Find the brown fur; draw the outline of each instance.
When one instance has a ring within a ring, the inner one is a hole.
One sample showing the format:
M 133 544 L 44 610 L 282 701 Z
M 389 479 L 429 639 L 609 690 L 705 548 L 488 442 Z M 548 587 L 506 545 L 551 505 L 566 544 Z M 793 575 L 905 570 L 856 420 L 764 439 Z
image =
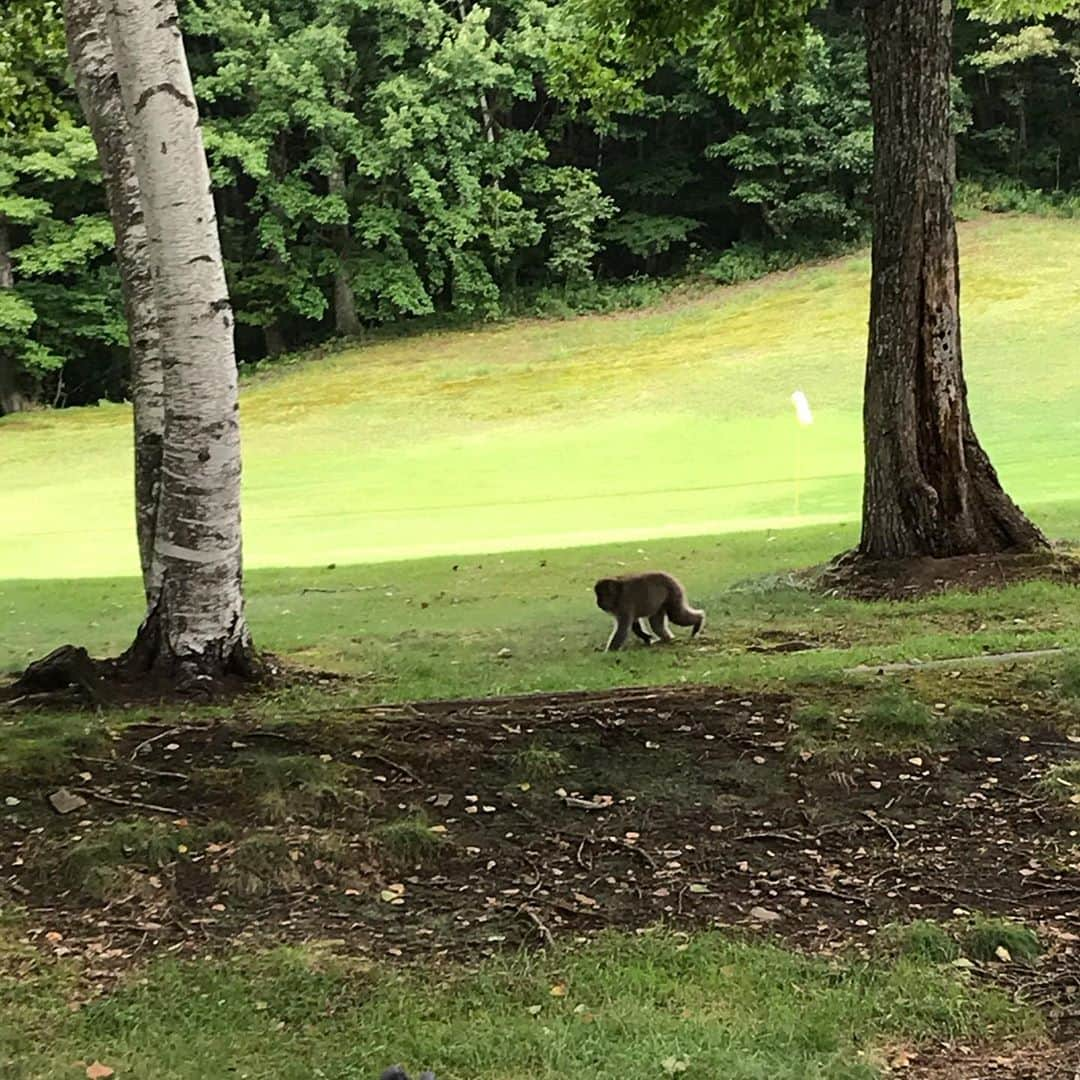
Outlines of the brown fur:
M 667 626 L 668 620 L 676 625 L 693 627 L 693 636 L 697 635 L 704 625 L 705 611 L 689 607 L 685 589 L 674 576 L 662 572 L 650 572 L 600 579 L 594 586 L 597 606 L 615 618 L 616 625 L 606 647 L 607 652 L 621 648 L 631 630 L 647 646 L 654 640 L 639 622 L 647 618 L 652 630 L 661 641 L 670 642 L 673 638 Z

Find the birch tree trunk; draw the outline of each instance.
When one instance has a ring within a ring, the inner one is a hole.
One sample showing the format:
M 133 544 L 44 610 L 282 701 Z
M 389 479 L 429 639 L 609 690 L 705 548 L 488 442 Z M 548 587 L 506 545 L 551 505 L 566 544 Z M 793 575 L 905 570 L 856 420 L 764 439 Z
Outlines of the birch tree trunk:
M 971 423 L 962 363 L 957 238 L 953 213 L 954 163 L 950 116 L 950 75 L 953 13 L 951 0 L 869 0 L 865 12 L 874 132 L 874 223 L 869 345 L 864 398 L 865 478 L 860 554 L 877 559 L 1037 550 L 1047 541 L 1005 493 Z
M 98 150 L 110 214 L 116 238 L 116 256 L 122 284 L 130 344 L 131 390 L 134 417 L 136 526 L 147 611 L 157 608 L 163 570 L 154 550 L 161 488 L 161 468 L 164 427 L 163 379 L 157 309 L 155 303 L 146 232 L 128 122 L 125 115 L 103 0 L 66 0 L 65 23 L 68 50 L 80 103 Z
M 0 346 L 0 415 L 21 412 L 29 406 L 29 400 L 22 392 L 19 385 L 19 374 L 15 356 Z M 12 289 L 14 285 L 14 274 L 10 252 L 11 248 L 10 236 L 5 219 L 0 215 L 0 289 Z
M 161 494 L 155 539 L 155 557 L 161 565 L 161 586 L 156 606 L 149 612 L 131 652 L 166 678 L 217 677 L 232 672 L 251 673 L 252 648 L 243 606 L 240 495 L 241 464 L 232 312 L 226 285 L 208 169 L 190 75 L 178 22 L 175 0 L 108 0 L 107 24 L 128 124 L 146 231 L 160 337 L 164 406 Z

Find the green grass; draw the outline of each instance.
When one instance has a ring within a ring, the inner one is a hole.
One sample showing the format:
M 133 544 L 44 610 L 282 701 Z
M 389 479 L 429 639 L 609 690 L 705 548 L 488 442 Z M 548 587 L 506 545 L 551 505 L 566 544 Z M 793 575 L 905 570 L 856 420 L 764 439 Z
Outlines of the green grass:
M 724 1077 L 728 1080 L 873 1080 L 889 1043 L 965 1037 L 986 1040 L 1037 1037 L 1041 1025 L 1031 1012 L 931 961 L 909 957 L 885 964 L 812 959 L 707 933 L 691 941 L 656 933 L 636 938 L 613 935 L 571 954 L 487 962 L 473 973 L 395 972 L 369 962 L 342 961 L 312 950 L 241 956 L 230 963 L 157 961 L 109 996 L 73 1013 L 64 1004 L 76 991 L 73 975 L 24 961 L 22 978 L 0 978 L 0 1071 L 11 1080 L 64 1080 L 76 1074 L 72 1062 L 100 1060 L 124 1076 L 177 1080 L 233 1075 L 246 1080 L 299 1080 L 314 1077 L 368 1080 L 393 1061 L 435 1066 L 439 1080 L 541 1080 L 590 1075 L 646 1080 L 675 1072 L 684 1061 L 687 1080 Z
M 353 564 L 472 552 L 555 548 L 672 536 L 757 531 L 855 519 L 860 493 L 860 412 L 866 326 L 868 259 L 862 255 L 638 313 L 558 322 L 531 321 L 389 342 L 260 375 L 248 381 L 243 395 L 246 563 L 251 569 Z M 1080 299 L 1080 221 L 1015 218 L 982 219 L 963 227 L 965 351 L 975 421 L 1009 489 L 1040 516 L 1056 506 L 1075 522 L 1076 406 L 1080 377 L 1074 354 L 1075 315 Z M 125 406 L 106 406 L 0 420 L 0 488 L 6 497 L 0 532 L 0 565 L 6 578 L 117 577 L 136 573 L 131 507 L 130 414 Z M 789 398 L 797 387 L 809 394 L 817 423 L 804 432 L 795 424 Z M 796 515 L 796 454 L 803 479 Z
M 893 924 L 884 928 L 877 936 L 877 945 L 887 953 L 924 963 L 935 964 L 950 963 L 961 956 L 960 946 L 946 928 L 937 923 L 927 920 L 916 920 L 905 924 Z
M 398 698 L 607 686 L 655 681 L 800 678 L 867 661 L 963 655 L 982 650 L 1080 644 L 1070 593 L 1047 585 L 1021 586 L 988 601 L 957 596 L 903 607 L 826 601 L 784 585 L 787 570 L 822 561 L 855 542 L 860 470 L 859 403 L 865 328 L 866 260 L 859 256 L 630 316 L 525 323 L 397 341 L 257 376 L 245 384 L 246 556 L 250 618 L 258 644 L 307 664 L 375 675 L 364 696 Z M 116 654 L 129 642 L 140 613 L 131 522 L 129 412 L 119 405 L 0 419 L 0 481 L 6 500 L 0 527 L 0 671 L 15 671 L 64 640 L 83 643 L 99 654 Z M 1080 515 L 1070 469 L 1080 373 L 1070 356 L 1080 268 L 1080 223 L 1019 218 L 979 221 L 964 228 L 967 355 L 975 418 L 1007 485 L 1054 535 L 1080 536 Z M 590 584 L 603 573 L 652 565 L 679 572 L 711 617 L 705 639 L 671 649 L 628 648 L 618 657 L 599 656 L 609 622 L 593 605 Z M 746 652 L 764 629 L 825 638 L 820 651 L 785 657 Z M 787 399 L 796 385 L 810 393 L 818 422 L 799 436 Z M 794 515 L 794 438 L 802 437 L 800 516 Z M 775 574 L 772 588 L 744 583 Z
M 520 775 L 524 781 L 531 782 L 539 780 L 546 780 L 558 775 L 569 766 L 564 754 L 557 749 L 535 744 L 524 748 L 515 755 L 514 766 L 516 773 Z
M 347 767 L 339 763 L 301 754 L 277 754 L 266 750 L 240 755 L 235 766 L 203 768 L 194 774 L 195 781 L 208 794 L 218 799 L 248 800 L 262 819 L 279 823 L 293 818 L 317 820 L 324 812 L 355 796 L 346 786 Z
M 949 684 L 977 702 L 912 689 L 869 689 L 841 673 L 855 664 L 1080 644 L 1075 591 L 1043 582 L 899 605 L 827 599 L 793 585 L 789 570 L 821 562 L 855 542 L 861 466 L 859 425 L 868 263 L 860 256 L 629 316 L 518 324 L 402 340 L 261 374 L 244 383 L 249 618 L 259 645 L 301 663 L 372 676 L 354 686 L 299 686 L 223 709 L 271 725 L 315 719 L 321 738 L 356 735 L 349 703 L 678 682 L 801 687 L 799 724 L 807 748 L 918 745 L 997 721 L 985 685 Z M 395 1060 L 437 1066 L 439 1080 L 536 1080 L 582 1074 L 650 1079 L 687 1064 L 686 1077 L 860 1080 L 877 1075 L 881 1046 L 940 1039 L 1018 1040 L 1038 1032 L 1038 1019 L 942 963 L 961 948 L 1025 958 L 1025 928 L 975 922 L 957 939 L 909 927 L 874 962 L 812 959 L 722 937 L 613 936 L 584 948 L 426 971 L 319 952 L 259 952 L 189 963 L 152 955 L 113 991 L 74 1013 L 89 981 L 76 961 L 45 960 L 19 945 L 20 929 L 0 926 L 0 1075 L 57 1080 L 97 1057 L 125 1076 L 172 1080 L 211 1076 L 367 1079 Z M 111 655 L 127 646 L 141 613 L 130 506 L 130 412 L 109 406 L 0 420 L 0 672 L 13 671 L 65 640 Z M 1001 218 L 964 227 L 966 348 L 975 419 L 1007 486 L 1054 536 L 1080 536 L 1080 496 L 1071 481 L 1080 372 L 1073 361 L 1080 269 L 1080 223 Z M 404 866 L 423 860 L 439 842 L 423 818 L 409 814 L 374 827 L 350 786 L 353 764 L 263 751 L 242 755 L 233 767 L 193 768 L 191 781 L 209 804 L 268 824 L 229 841 L 219 885 L 244 897 L 319 886 L 322 863 L 356 874 L 356 889 L 372 888 L 366 860 L 373 850 Z M 0 711 L 0 774 L 23 815 L 50 814 L 42 789 L 72 775 L 72 754 L 108 757 L 111 737 L 146 710 L 64 714 Z M 703 638 L 603 655 L 609 624 L 590 594 L 595 577 L 649 565 L 676 571 L 711 618 Z M 136 820 L 92 831 L 72 853 L 41 848 L 42 870 L 74 892 L 105 900 L 125 888 L 124 868 L 170 866 L 203 835 Z M 591 753 L 587 762 L 537 741 L 513 761 L 507 782 L 539 784 L 585 768 L 596 783 L 704 800 L 712 793 L 686 790 L 678 755 Z M 1071 709 L 1080 695 L 1080 665 L 1044 664 L 1021 689 Z M 817 423 L 800 434 L 788 404 L 792 389 L 809 393 Z M 348 819 L 356 850 L 308 827 L 324 818 Z M 786 638 L 818 642 L 812 652 L 771 654 L 750 650 Z M 161 709 L 168 722 L 197 723 L 222 710 Z
M 73 890 L 76 896 L 95 900 L 114 899 L 131 892 L 137 873 L 156 872 L 207 841 L 219 841 L 228 837 L 231 831 L 221 823 L 204 827 L 179 826 L 146 819 L 135 819 L 105 824 L 95 828 L 77 844 L 48 844 L 32 855 L 33 863 L 40 874 L 54 881 L 59 888 Z
M 1057 764 L 1049 769 L 1040 782 L 1040 786 L 1050 795 L 1057 799 L 1080 807 L 1080 761 Z
M 976 915 L 963 923 L 947 927 L 928 920 L 918 920 L 905 924 L 894 924 L 883 928 L 876 942 L 885 954 L 927 964 L 951 963 L 961 957 L 984 964 L 994 964 L 1007 960 L 1030 964 L 1042 955 L 1044 949 L 1037 932 L 1023 924 L 1003 918 Z
M 377 825 L 372 831 L 372 836 L 387 859 L 394 865 L 402 866 L 422 863 L 426 857 L 433 855 L 439 851 L 443 843 L 440 835 L 432 831 L 431 823 L 423 814 L 412 814 Z
M 984 595 L 956 594 L 902 605 L 827 599 L 784 584 L 746 586 L 746 580 L 821 561 L 855 539 L 851 529 L 818 528 L 482 557 L 424 560 L 359 569 L 254 571 L 249 579 L 249 612 L 257 644 L 308 666 L 374 675 L 354 692 L 358 700 L 397 700 L 688 681 L 761 683 L 827 676 L 857 664 L 1059 646 L 1080 648 L 1075 590 L 1039 581 Z M 85 644 L 97 655 L 117 654 L 129 643 L 140 615 L 140 595 L 135 582 L 87 579 L 67 582 L 0 582 L 0 609 L 12 612 L 0 637 L 0 671 L 14 671 L 66 639 Z M 705 605 L 710 621 L 702 638 L 677 630 L 675 646 L 644 648 L 632 641 L 620 654 L 601 654 L 611 620 L 596 608 L 590 585 L 601 572 L 647 566 L 668 566 L 685 579 L 693 601 Z M 766 632 L 820 641 L 820 650 L 772 655 L 747 651 Z M 318 688 L 299 689 L 282 698 L 282 714 L 322 695 Z M 311 587 L 344 590 L 340 592 L 303 592 Z
M 901 688 L 891 688 L 874 697 L 867 703 L 862 720 L 862 732 L 869 738 L 887 744 L 893 743 L 905 746 L 932 741 L 942 728 L 943 720 L 925 703 L 909 692 Z
M 1011 959 L 1023 963 L 1031 963 L 1042 954 L 1043 948 L 1037 933 L 1029 927 L 1005 919 L 981 917 L 974 920 L 962 937 L 964 952 L 973 959 L 983 962 Z
M 956 718 L 928 705 L 915 693 L 902 685 L 888 685 L 884 689 L 865 692 L 857 699 L 857 707 L 844 706 L 850 695 L 843 695 L 838 699 L 834 691 L 829 704 L 810 701 L 798 707 L 793 718 L 798 730 L 788 748 L 793 755 L 808 752 L 839 758 L 856 756 L 877 750 L 895 751 L 936 747 L 957 733 L 966 732 L 969 722 L 964 713 Z

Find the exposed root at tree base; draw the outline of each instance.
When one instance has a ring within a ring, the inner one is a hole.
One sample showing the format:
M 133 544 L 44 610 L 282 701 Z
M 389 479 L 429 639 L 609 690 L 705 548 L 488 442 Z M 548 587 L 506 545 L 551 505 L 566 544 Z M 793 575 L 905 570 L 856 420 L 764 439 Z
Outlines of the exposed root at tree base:
M 824 567 L 809 571 L 805 577 L 825 595 L 865 600 L 895 600 L 912 599 L 954 591 L 974 592 L 1034 580 L 1047 580 L 1062 584 L 1080 585 L 1080 561 L 1064 550 L 1030 554 L 984 554 L 939 558 L 924 557 L 894 560 L 871 560 L 852 554 L 843 555 Z
M 80 705 L 113 706 L 181 701 L 222 702 L 256 690 L 262 691 L 282 681 L 296 682 L 297 672 L 286 675 L 286 665 L 270 653 L 252 655 L 239 669 L 211 674 L 188 670 L 170 670 L 136 663 L 132 652 L 110 659 L 93 659 L 84 647 L 67 644 L 31 663 L 14 683 L 0 690 L 0 703 L 63 706 L 71 707 Z

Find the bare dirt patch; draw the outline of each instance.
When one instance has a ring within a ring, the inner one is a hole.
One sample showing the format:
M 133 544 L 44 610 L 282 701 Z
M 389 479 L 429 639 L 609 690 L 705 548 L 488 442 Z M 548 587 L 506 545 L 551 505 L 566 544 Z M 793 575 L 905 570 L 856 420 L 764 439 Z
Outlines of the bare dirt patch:
M 1050 710 L 998 708 L 993 728 L 933 752 L 869 753 L 838 760 L 799 751 L 798 724 L 789 698 L 695 687 L 375 707 L 315 717 L 302 726 L 260 730 L 243 721 L 137 725 L 117 733 L 109 751 L 73 760 L 63 789 L 85 804 L 61 815 L 48 801 L 62 785 L 2 777 L 7 804 L 0 808 L 0 889 L 29 911 L 30 939 L 52 952 L 87 956 L 103 978 L 152 953 L 190 953 L 281 941 L 329 941 L 336 948 L 377 957 L 457 958 L 587 936 L 606 927 L 735 927 L 815 951 L 875 948 L 876 931 L 890 921 L 955 920 L 975 911 L 1007 916 L 1037 927 L 1050 953 L 1035 966 L 989 962 L 983 972 L 1039 1002 L 1065 1030 L 1080 1017 L 1080 813 L 1039 784 L 1052 766 L 1080 759 L 1080 743 L 1061 730 Z
M 1046 580 L 1061 584 L 1080 585 L 1080 562 L 1062 550 L 1037 554 L 976 555 L 937 559 L 928 557 L 900 560 L 868 560 L 844 556 L 823 569 L 810 572 L 808 576 L 815 586 L 828 595 L 867 600 L 894 600 L 913 599 L 955 591 L 975 592 L 1033 580 Z
M 931 1049 L 925 1048 L 913 1055 L 900 1054 L 894 1059 L 905 1064 L 893 1071 L 909 1080 L 1075 1080 L 1080 1074 L 1080 1048 L 1075 1046 L 1031 1047 L 1012 1053 L 953 1044 Z

